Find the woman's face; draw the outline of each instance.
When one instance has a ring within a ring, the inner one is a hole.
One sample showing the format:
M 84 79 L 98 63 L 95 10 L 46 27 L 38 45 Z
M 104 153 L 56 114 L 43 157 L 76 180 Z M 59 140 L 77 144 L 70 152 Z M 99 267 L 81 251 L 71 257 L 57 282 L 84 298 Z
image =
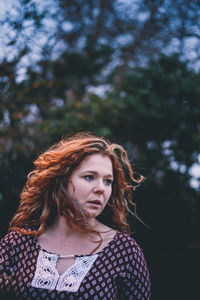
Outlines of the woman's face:
M 113 172 L 113 168 L 111 159 L 108 156 L 100 154 L 93 154 L 86 157 L 82 162 L 71 174 L 68 179 L 67 192 L 73 196 L 78 202 L 82 209 L 86 214 L 90 218 L 94 218 L 98 216 L 102 212 L 110 197 L 112 192 Z

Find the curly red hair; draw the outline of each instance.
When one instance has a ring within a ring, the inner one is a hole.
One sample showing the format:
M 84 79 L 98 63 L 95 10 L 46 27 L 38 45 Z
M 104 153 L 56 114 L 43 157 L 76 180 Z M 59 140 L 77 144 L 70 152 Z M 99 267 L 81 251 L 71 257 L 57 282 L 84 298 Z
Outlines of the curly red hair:
M 47 227 L 51 225 L 56 219 L 58 215 L 63 215 L 68 225 L 76 231 L 80 232 L 89 233 L 78 208 L 74 205 L 73 201 L 64 194 L 60 186 L 60 183 L 64 184 L 71 173 L 88 155 L 99 153 L 106 155 L 111 159 L 113 166 L 113 171 L 114 179 L 111 198 L 100 217 L 102 222 L 110 226 L 115 229 L 123 231 L 129 231 L 129 226 L 126 219 L 126 210 L 124 200 L 124 196 L 127 202 L 132 205 L 135 212 L 135 206 L 132 201 L 132 194 L 134 189 L 137 184 L 143 181 L 144 177 L 140 176 L 138 179 L 134 178 L 134 174 L 127 156 L 127 153 L 123 147 L 117 144 L 113 144 L 104 138 L 83 132 L 63 139 L 51 147 L 37 158 L 34 162 L 36 168 L 28 174 L 26 183 L 21 193 L 20 202 L 18 209 L 10 223 L 9 230 L 14 229 L 26 234 L 31 234 L 35 236 L 41 235 Z M 31 232 L 29 228 L 34 228 Z

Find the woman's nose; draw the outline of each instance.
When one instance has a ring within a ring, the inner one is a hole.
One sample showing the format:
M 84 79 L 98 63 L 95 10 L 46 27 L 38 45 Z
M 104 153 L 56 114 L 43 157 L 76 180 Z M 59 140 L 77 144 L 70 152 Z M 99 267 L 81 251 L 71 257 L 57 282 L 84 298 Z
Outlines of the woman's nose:
M 95 185 L 93 190 L 94 190 L 95 193 L 104 193 L 105 188 L 104 185 L 103 181 L 101 180 L 97 180 L 99 181 L 96 181 Z

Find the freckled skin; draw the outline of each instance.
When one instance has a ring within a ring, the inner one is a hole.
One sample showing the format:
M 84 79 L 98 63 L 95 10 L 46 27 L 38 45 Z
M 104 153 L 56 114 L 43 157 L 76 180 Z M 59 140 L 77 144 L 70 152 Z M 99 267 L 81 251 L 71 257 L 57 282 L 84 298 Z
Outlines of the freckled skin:
M 90 218 L 94 218 L 100 214 L 103 210 L 109 199 L 112 193 L 113 171 L 112 161 L 108 156 L 100 154 L 93 154 L 86 157 L 82 162 L 72 173 L 68 180 L 67 192 L 71 194 L 78 202 L 82 208 Z

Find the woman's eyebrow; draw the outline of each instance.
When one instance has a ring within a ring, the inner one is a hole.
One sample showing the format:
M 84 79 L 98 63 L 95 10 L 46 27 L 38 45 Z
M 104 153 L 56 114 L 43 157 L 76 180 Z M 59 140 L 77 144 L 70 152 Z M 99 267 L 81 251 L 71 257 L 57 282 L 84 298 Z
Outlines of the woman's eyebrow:
M 98 174 L 98 172 L 91 170 L 86 170 L 80 173 L 83 175 L 88 173 L 96 175 Z M 113 177 L 113 175 L 111 174 L 105 174 L 104 177 L 114 178 Z

